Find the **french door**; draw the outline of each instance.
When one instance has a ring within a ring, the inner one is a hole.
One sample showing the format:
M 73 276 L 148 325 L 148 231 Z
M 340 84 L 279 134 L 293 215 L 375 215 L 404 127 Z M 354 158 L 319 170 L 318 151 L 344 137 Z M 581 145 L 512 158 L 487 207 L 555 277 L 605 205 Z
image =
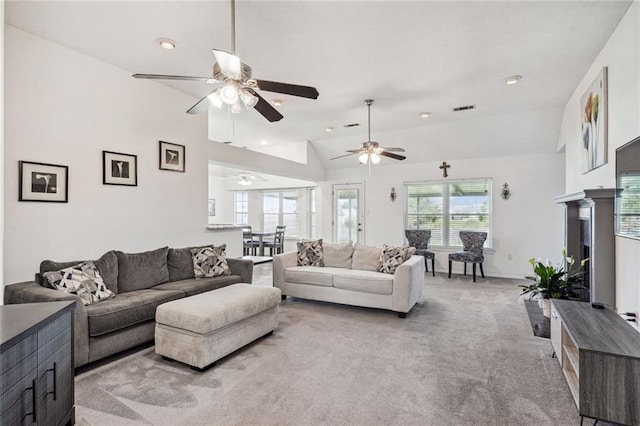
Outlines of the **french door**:
M 333 186 L 333 201 L 334 211 L 333 218 L 334 242 L 337 243 L 352 241 L 364 244 L 364 215 L 363 192 L 362 184 L 337 184 Z

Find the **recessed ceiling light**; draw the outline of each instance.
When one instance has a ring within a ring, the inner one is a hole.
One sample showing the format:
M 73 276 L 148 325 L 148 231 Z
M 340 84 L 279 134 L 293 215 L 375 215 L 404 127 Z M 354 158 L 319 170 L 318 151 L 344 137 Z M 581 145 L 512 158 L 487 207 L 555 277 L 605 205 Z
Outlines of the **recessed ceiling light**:
M 508 85 L 512 85 L 518 83 L 522 78 L 522 76 L 520 75 L 513 75 L 503 79 L 503 82 Z
M 267 145 L 270 143 L 266 140 L 261 140 L 260 143 L 262 145 Z
M 332 132 L 334 128 L 332 127 L 326 127 L 325 131 L 326 130 L 328 132 Z
M 279 106 L 283 104 L 283 100 L 281 99 L 274 99 L 273 101 L 272 99 L 272 104 L 276 106 Z
M 158 45 L 165 49 L 174 49 L 176 46 L 176 42 L 170 39 L 166 38 L 158 38 L 156 41 Z
M 420 117 L 424 118 L 428 118 L 431 114 L 430 112 L 421 112 L 420 115 Z

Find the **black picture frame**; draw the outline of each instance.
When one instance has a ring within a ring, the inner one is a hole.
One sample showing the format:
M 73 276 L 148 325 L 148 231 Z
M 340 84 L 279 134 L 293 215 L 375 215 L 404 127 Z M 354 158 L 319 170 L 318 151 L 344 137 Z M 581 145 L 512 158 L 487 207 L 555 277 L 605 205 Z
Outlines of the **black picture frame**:
M 103 185 L 137 186 L 137 155 L 121 153 L 109 151 L 102 151 L 103 169 Z
M 25 161 L 19 161 L 19 201 L 36 202 L 49 202 L 68 203 L 68 166 L 45 163 Z
M 185 172 L 185 167 L 186 163 L 185 158 L 185 146 L 164 141 L 159 141 L 159 169 L 164 170 L 180 172 Z

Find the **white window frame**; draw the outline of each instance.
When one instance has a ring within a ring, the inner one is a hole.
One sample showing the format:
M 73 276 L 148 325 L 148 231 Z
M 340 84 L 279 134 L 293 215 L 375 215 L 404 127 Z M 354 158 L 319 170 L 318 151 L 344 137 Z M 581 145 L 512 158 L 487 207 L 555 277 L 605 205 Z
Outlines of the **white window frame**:
M 235 224 L 240 225 L 244 225 L 248 224 L 248 215 L 249 195 L 248 191 L 234 191 L 234 218 Z M 243 211 L 238 211 L 238 204 L 241 203 L 244 207 Z M 243 197 L 243 200 L 238 200 L 239 195 Z M 244 218 L 239 220 L 239 216 L 240 217 Z
M 297 233 L 293 234 L 294 231 L 287 229 L 286 237 L 298 238 L 298 234 L 300 231 L 300 225 L 299 208 L 298 204 L 300 200 L 300 194 L 297 188 L 292 188 L 290 189 L 268 190 L 261 191 L 261 197 L 263 208 L 261 219 L 261 225 L 263 230 L 268 231 L 265 227 L 265 223 L 264 218 L 267 213 L 264 212 L 264 198 L 265 194 L 278 194 L 278 212 L 277 214 L 278 218 L 277 225 L 284 225 L 284 215 L 295 215 L 295 218 Z M 284 199 L 284 193 L 294 193 L 296 197 L 296 213 L 284 213 L 283 209 Z M 269 215 L 273 215 L 275 213 L 268 213 Z
M 430 185 L 443 185 L 442 198 L 442 223 L 443 245 L 437 245 L 431 242 L 428 246 L 446 249 L 459 249 L 462 245 L 452 245 L 449 240 L 450 230 L 450 192 L 452 185 L 460 183 L 478 183 L 482 182 L 487 184 L 489 206 L 488 210 L 489 220 L 489 226 L 487 232 L 487 238 L 484 247 L 492 249 L 493 221 L 493 198 L 492 193 L 493 183 L 491 178 L 474 178 L 474 179 L 426 181 L 408 182 L 404 182 L 406 204 L 405 202 L 404 223 L 405 229 L 409 229 L 409 189 L 411 186 Z

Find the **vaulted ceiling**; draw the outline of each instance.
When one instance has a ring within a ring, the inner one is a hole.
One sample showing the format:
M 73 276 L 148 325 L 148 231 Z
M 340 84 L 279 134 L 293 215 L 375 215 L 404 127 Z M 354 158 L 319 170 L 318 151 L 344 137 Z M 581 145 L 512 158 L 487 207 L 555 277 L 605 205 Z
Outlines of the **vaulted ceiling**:
M 469 1 L 237 1 L 236 6 L 237 53 L 257 78 L 315 86 L 321 94 L 317 101 L 261 91 L 266 100 L 281 99 L 285 102 L 276 108 L 285 116 L 281 122 L 269 123 L 253 110 L 235 117 L 233 145 L 253 147 L 265 140 L 268 145 L 310 140 L 326 168 L 356 166 L 355 156 L 333 161 L 328 160 L 367 140 L 367 112 L 363 99 L 372 98 L 371 137 L 382 145 L 404 147 L 409 162 L 485 156 L 554 152 L 564 105 L 632 2 L 628 1 Z M 230 1 L 143 1 L 116 2 L 6 1 L 5 23 L 110 63 L 129 72 L 210 76 L 213 63 L 212 48 L 231 50 Z M 140 81 L 140 84 L 166 84 L 200 99 L 213 89 L 205 83 Z M 162 36 L 178 42 L 175 50 L 162 50 L 155 41 Z M 508 86 L 501 80 L 515 73 L 524 76 L 518 84 Z M 453 113 L 454 106 L 475 105 L 473 110 Z M 431 112 L 430 118 L 420 118 L 420 112 Z M 356 122 L 360 126 L 344 128 Z

